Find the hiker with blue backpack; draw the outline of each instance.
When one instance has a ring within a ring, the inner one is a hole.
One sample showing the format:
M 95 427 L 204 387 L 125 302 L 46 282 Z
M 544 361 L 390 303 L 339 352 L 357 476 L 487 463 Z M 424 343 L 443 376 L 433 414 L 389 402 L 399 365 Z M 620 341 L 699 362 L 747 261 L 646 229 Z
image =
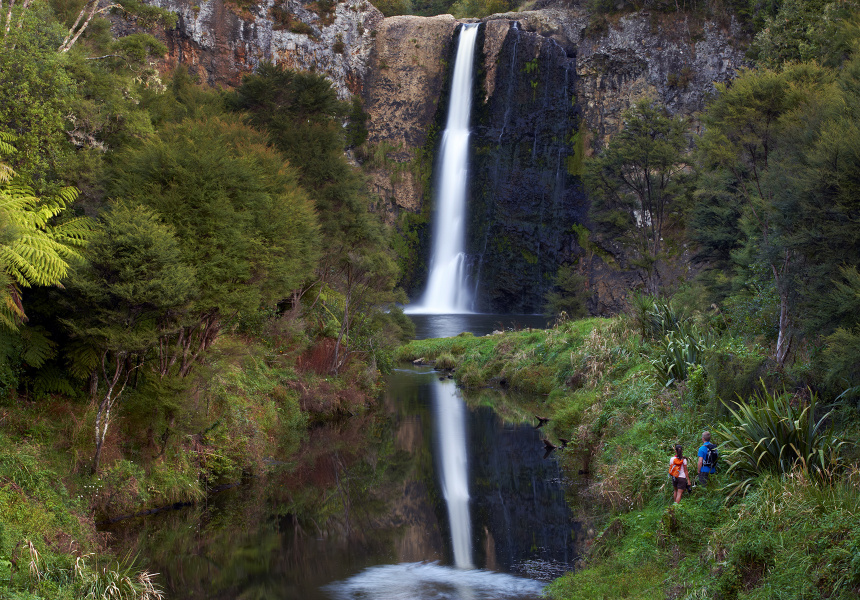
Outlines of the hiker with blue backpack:
M 698 458 L 697 464 L 698 470 L 698 481 L 699 485 L 707 485 L 709 475 L 716 472 L 716 467 L 719 456 L 716 446 L 711 441 L 711 435 L 709 431 L 704 431 L 702 435 L 702 440 L 703 444 L 699 449 L 697 454 Z

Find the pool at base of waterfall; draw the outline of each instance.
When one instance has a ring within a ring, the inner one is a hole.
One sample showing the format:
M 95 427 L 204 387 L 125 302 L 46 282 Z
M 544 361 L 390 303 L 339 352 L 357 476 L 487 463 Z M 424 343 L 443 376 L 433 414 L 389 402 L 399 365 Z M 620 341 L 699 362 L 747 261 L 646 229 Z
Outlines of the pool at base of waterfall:
M 330 584 L 323 588 L 335 600 L 383 599 L 388 600 L 539 600 L 544 584 L 538 581 L 523 578 L 508 574 L 476 569 L 464 570 L 433 563 L 418 562 L 371 567 L 348 579 Z
M 168 599 L 215 600 L 244 597 L 290 600 L 370 599 L 377 600 L 538 600 L 545 583 L 575 568 L 585 531 L 571 513 L 565 495 L 562 471 L 554 457 L 544 458 L 544 430 L 493 409 L 504 407 L 511 395 L 499 390 L 464 391 L 430 368 L 404 365 L 386 376 L 386 387 L 375 410 L 346 420 L 310 428 L 297 456 L 276 457 L 268 473 L 192 506 L 111 524 L 112 544 L 119 555 L 128 552 L 156 573 Z M 456 412 L 464 423 L 455 436 L 464 443 L 460 484 L 446 483 L 441 446 L 453 445 L 454 427 L 440 419 Z M 465 526 L 447 507 L 445 490 L 468 497 Z M 457 560 L 459 531 L 466 532 L 465 559 Z M 477 568 L 457 568 L 456 564 L 473 565 Z

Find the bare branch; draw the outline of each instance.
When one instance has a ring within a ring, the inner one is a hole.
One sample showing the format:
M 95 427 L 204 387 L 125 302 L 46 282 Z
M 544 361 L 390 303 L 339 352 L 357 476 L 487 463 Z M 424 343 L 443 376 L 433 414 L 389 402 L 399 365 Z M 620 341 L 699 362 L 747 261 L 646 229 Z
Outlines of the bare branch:
M 66 45 L 69 41 L 73 33 L 78 26 L 85 13 L 88 4 L 85 4 L 79 13 L 78 17 L 70 29 L 59 50 L 61 51 Z M 97 2 L 97 0 L 90 0 L 93 2 Z
M 95 14 L 102 14 L 114 8 L 121 8 L 121 5 L 112 3 L 102 8 L 98 8 L 98 4 L 99 0 L 90 0 L 81 10 L 75 22 L 58 51 L 62 53 L 66 52 L 74 45 L 81 34 L 85 31 Z M 89 7 L 89 13 L 86 19 L 77 31 L 74 30 L 78 25 Z
M 4 37 L 9 35 L 8 34 L 11 26 L 14 3 L 15 0 L 10 0 L 9 8 L 6 21 L 6 25 L 4 35 Z
M 23 24 L 24 16 L 27 10 L 31 0 L 24 0 L 24 1 L 17 25 L 17 29 L 21 29 Z M 7 26 L 7 32 L 8 30 L 8 24 Z M 9 1 L 14 2 L 14 0 Z

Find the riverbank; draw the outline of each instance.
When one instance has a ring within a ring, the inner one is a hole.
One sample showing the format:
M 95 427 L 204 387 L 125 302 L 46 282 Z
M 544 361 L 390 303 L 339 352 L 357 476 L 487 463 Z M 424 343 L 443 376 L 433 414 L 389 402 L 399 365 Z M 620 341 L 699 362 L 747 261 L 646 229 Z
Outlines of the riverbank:
M 860 591 L 860 473 L 856 466 L 857 446 L 839 445 L 838 437 L 855 440 L 859 429 L 855 406 L 839 403 L 821 427 L 821 450 L 838 449 L 821 472 L 795 464 L 784 473 L 768 468 L 764 459 L 757 473 L 738 467 L 728 474 L 728 463 L 741 460 L 739 444 L 729 444 L 729 435 L 740 435 L 741 422 L 728 410 L 739 396 L 760 412 L 769 402 L 774 406 L 808 406 L 811 400 L 798 375 L 809 372 L 809 365 L 797 365 L 792 372 L 774 367 L 765 349 L 700 322 L 698 333 L 645 332 L 641 321 L 624 317 L 565 322 L 545 331 L 511 331 L 479 338 L 466 334 L 453 338 L 412 342 L 399 350 L 399 360 L 421 361 L 452 369 L 455 379 L 464 387 L 492 386 L 525 392 L 549 421 L 544 429 L 549 440 L 561 447 L 563 437 L 568 444 L 556 450 L 571 485 L 577 488 L 575 509 L 593 531 L 583 568 L 555 581 L 547 590 L 552 598 L 855 598 Z M 678 505 L 671 505 L 667 463 L 675 443 L 682 443 L 686 455 L 694 457 L 705 429 L 714 431 L 714 442 L 723 445 L 722 468 L 707 488 L 699 486 Z M 683 372 L 668 367 L 674 346 L 682 338 L 689 342 Z M 818 420 L 828 411 L 812 407 Z M 790 390 L 784 397 L 773 391 Z M 665 373 L 677 375 L 671 383 Z
M 200 502 L 215 490 L 289 466 L 307 439 L 309 427 L 357 416 L 375 403 L 379 383 L 376 369 L 355 359 L 337 377 L 323 373 L 328 348 L 274 343 L 237 335 L 221 336 L 203 363 L 180 389 L 145 391 L 127 390 L 113 417 L 102 452 L 100 473 L 91 474 L 96 406 L 85 398 L 47 397 L 36 400 L 8 399 L 0 408 L 0 541 L 0 598 L 83 598 L 116 582 L 126 598 L 152 598 L 159 581 L 139 578 L 147 565 L 133 565 L 130 557 L 117 559 L 110 551 L 107 538 L 96 525 L 143 511 Z
M 726 405 L 736 393 L 760 408 L 784 385 L 795 409 L 810 405 L 798 378 L 810 369 L 801 365 L 793 371 L 774 368 L 764 347 L 708 328 L 707 322 L 683 339 L 701 342 L 698 355 L 688 346 L 685 356 L 693 359 L 682 372 L 668 366 L 669 339 L 683 338 L 676 324 L 661 336 L 630 317 L 562 322 L 551 329 L 510 331 L 483 337 L 469 335 L 411 342 L 398 350 L 397 360 L 420 361 L 450 370 L 460 386 L 520 391 L 495 408 L 510 421 L 520 422 L 536 415 L 550 419 L 541 430 L 556 446 L 576 513 L 586 532 L 586 556 L 575 572 L 556 580 L 547 590 L 552 598 L 855 598 L 860 588 L 860 497 L 856 447 L 845 445 L 821 475 L 797 465 L 787 473 L 729 474 L 724 468 L 710 487 L 698 489 L 672 507 L 665 465 L 675 442 L 683 443 L 687 456 L 694 456 L 703 429 L 712 429 L 719 444 L 739 425 Z M 126 396 L 107 439 L 100 476 L 89 475 L 95 409 L 86 400 L 44 399 L 37 402 L 11 401 L 0 407 L 4 453 L 0 461 L 0 587 L 9 598 L 86 598 L 85 590 L 127 578 L 143 598 L 144 583 L 126 561 L 115 561 L 95 522 L 165 505 L 198 502 L 212 489 L 302 461 L 310 478 L 323 481 L 333 503 L 375 490 L 397 490 L 397 485 L 371 484 L 367 473 L 345 483 L 335 467 L 320 472 L 314 455 L 303 458 L 295 450 L 331 446 L 335 437 L 316 427 L 325 439 L 318 445 L 307 443 L 308 426 L 327 421 L 367 430 L 371 423 L 359 415 L 376 402 L 376 371 L 357 361 L 340 378 L 317 374 L 314 365 L 325 363 L 325 347 L 289 351 L 289 344 L 264 343 L 233 334 L 220 339 L 189 385 L 164 396 Z M 845 438 L 855 440 L 859 429 L 855 406 L 839 402 L 827 421 Z M 379 435 L 386 449 L 373 448 L 366 466 L 390 463 L 391 435 Z M 340 462 L 359 458 L 355 436 L 348 432 Z M 289 498 L 301 504 L 304 479 Z M 771 392 L 764 399 L 754 400 L 764 381 Z M 824 445 L 839 446 L 830 431 Z M 723 468 L 730 461 L 729 448 L 725 445 Z M 728 497 L 747 480 L 748 489 Z

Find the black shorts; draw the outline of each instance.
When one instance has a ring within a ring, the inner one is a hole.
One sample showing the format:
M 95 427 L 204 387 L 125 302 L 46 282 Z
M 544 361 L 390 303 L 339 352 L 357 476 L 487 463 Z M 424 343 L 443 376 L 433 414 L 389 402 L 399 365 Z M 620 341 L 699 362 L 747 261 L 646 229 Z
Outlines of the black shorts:
M 673 484 L 674 489 L 681 489 L 686 490 L 688 486 L 687 479 L 685 478 L 675 477 Z

